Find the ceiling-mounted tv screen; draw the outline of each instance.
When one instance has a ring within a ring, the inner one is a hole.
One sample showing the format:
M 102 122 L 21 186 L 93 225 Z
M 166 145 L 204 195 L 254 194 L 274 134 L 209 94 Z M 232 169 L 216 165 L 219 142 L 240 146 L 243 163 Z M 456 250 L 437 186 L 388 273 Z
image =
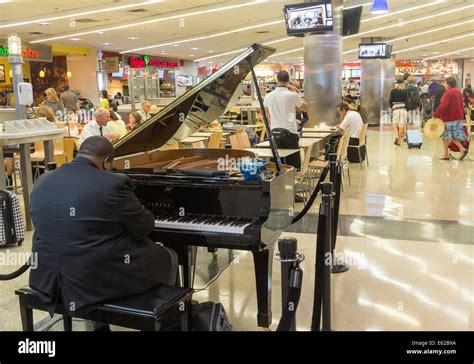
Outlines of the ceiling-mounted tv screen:
M 359 46 L 359 59 L 390 58 L 391 56 L 391 44 L 383 43 L 360 43 Z
M 297 36 L 302 36 L 306 33 L 321 33 L 333 30 L 333 16 L 331 2 L 327 0 L 318 2 L 287 5 L 284 8 L 284 13 L 287 31 L 288 35 Z
M 342 32 L 343 36 L 353 35 L 359 32 L 361 16 L 363 7 L 361 6 L 343 10 L 343 30 Z

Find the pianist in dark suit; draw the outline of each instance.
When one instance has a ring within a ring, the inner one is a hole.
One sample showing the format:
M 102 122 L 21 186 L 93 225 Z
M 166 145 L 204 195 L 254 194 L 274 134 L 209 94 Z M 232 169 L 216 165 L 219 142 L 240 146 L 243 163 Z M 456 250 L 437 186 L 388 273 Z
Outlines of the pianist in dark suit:
M 111 172 L 114 150 L 110 142 L 102 136 L 92 136 L 83 142 L 77 156 L 72 162 L 45 174 L 38 179 L 31 194 L 31 214 L 35 229 L 32 250 L 38 254 L 38 267 L 30 272 L 30 286 L 40 292 L 40 297 L 51 313 L 57 302 L 62 302 L 69 311 L 80 310 L 97 303 L 142 293 L 160 284 L 174 285 L 177 269 L 177 258 L 175 252 L 146 239 L 154 227 L 154 215 L 143 207 L 133 193 L 130 179 L 125 175 Z

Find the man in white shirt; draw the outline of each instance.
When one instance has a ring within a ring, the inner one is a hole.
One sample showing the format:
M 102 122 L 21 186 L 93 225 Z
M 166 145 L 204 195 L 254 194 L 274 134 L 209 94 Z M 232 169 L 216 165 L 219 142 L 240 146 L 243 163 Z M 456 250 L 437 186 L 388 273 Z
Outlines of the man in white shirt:
M 289 85 L 290 78 L 287 71 L 282 70 L 277 74 L 278 86 L 273 92 L 267 94 L 264 101 L 264 105 L 269 119 L 271 129 L 275 139 L 277 148 L 288 149 L 299 149 L 299 138 L 297 129 L 298 121 L 296 117 L 296 110 L 297 106 L 301 111 L 307 111 L 308 107 L 307 103 L 300 98 L 297 87 Z M 298 152 L 285 158 L 284 163 L 291 165 L 298 169 L 301 169 L 301 162 L 300 153 Z
M 80 144 L 86 139 L 92 136 L 103 136 L 113 143 L 118 139 L 118 135 L 112 133 L 110 129 L 107 127 L 107 123 L 110 118 L 109 111 L 103 108 L 98 108 L 95 113 L 95 120 L 91 121 L 84 127 L 82 132 L 80 136 Z
M 151 116 L 149 112 L 151 107 L 152 106 L 150 102 L 145 100 L 141 104 L 141 108 L 139 112 L 140 116 L 141 114 L 142 122 L 143 122 L 150 118 Z
M 363 127 L 363 121 L 360 115 L 357 111 L 351 109 L 347 103 L 343 102 L 343 103 L 338 104 L 337 109 L 342 121 L 341 123 L 336 126 L 339 132 L 343 133 L 347 130 L 350 136 L 349 145 L 359 145 L 359 137 Z M 354 148 L 348 148 L 348 160 L 351 162 L 359 163 L 359 156 L 357 150 Z M 365 150 L 361 149 L 362 162 L 365 159 Z

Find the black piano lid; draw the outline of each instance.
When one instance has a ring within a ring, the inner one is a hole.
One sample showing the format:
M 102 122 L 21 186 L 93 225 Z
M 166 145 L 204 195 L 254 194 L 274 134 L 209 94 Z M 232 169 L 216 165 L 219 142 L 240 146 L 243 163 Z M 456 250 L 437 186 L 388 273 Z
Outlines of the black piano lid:
M 250 73 L 250 67 L 247 60 L 250 56 L 254 66 L 262 61 L 275 52 L 274 48 L 254 44 L 224 65 L 220 69 L 187 92 L 179 97 L 155 115 L 142 124 L 136 129 L 122 138 L 114 144 L 115 156 L 118 157 L 153 151 L 161 147 L 174 144 L 196 132 L 200 128 L 208 125 L 225 112 L 234 94 L 242 92 L 239 87 L 240 83 Z

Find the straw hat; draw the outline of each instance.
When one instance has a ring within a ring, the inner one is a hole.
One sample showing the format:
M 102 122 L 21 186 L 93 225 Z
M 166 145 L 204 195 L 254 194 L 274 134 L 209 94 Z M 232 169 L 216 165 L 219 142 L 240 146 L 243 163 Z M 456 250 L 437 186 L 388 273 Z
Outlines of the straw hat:
M 430 118 L 426 123 L 423 130 L 424 134 L 427 138 L 434 139 L 440 138 L 444 132 L 445 126 L 442 120 L 437 118 Z

